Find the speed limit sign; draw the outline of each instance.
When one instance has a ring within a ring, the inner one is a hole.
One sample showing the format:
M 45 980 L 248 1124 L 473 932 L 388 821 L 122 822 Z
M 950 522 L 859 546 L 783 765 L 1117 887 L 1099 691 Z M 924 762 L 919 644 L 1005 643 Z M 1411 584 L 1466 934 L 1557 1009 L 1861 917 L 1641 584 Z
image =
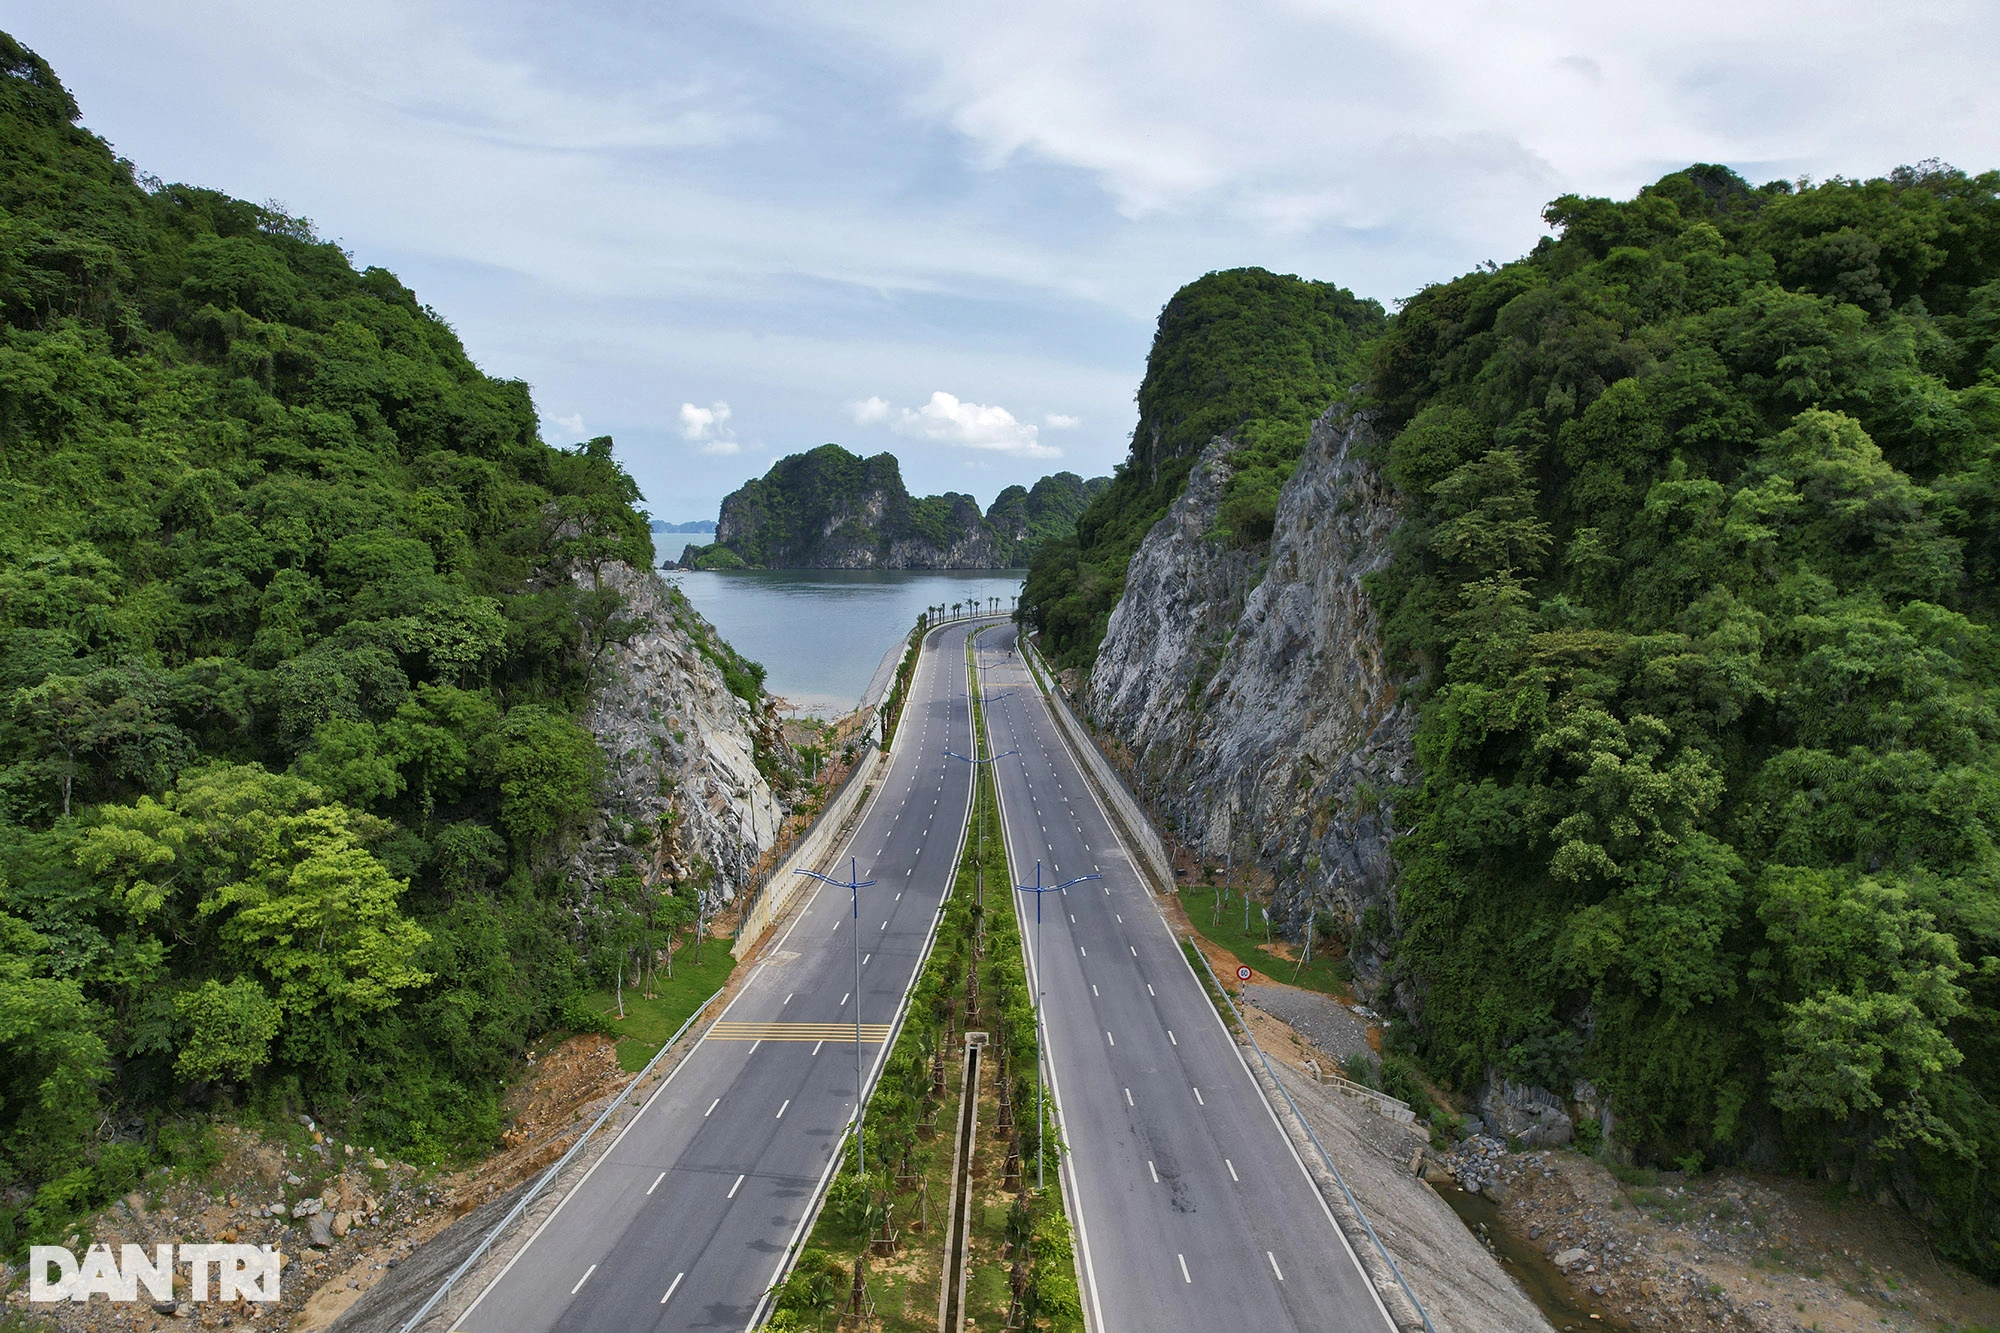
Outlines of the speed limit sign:
M 1236 974 L 1239 981 L 1246 982 L 1250 980 L 1252 976 L 1252 969 L 1246 965 L 1240 965 Z

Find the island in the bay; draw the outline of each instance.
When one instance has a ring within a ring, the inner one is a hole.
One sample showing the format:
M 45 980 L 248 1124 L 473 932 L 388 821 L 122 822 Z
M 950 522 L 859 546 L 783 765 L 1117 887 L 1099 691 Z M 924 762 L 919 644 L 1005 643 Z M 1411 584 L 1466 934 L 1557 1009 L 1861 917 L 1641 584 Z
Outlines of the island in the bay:
M 957 492 L 913 498 L 903 482 L 897 458 L 886 452 L 865 459 L 834 443 L 780 459 L 762 478 L 753 479 L 724 499 L 712 543 L 686 545 L 678 564 L 687 569 L 786 568 L 869 569 L 989 569 L 1023 567 L 1047 540 L 1073 534 L 1078 515 L 1111 484 L 1109 478 L 1084 479 L 1067 470 L 1043 477 L 1032 486 L 1010 485 L 982 512 L 974 496 Z

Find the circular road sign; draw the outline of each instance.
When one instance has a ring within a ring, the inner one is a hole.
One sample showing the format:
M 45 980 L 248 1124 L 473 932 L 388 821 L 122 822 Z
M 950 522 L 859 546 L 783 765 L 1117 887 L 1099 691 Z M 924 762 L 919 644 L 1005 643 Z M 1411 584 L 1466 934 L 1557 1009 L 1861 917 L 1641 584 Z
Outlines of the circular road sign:
M 1241 965 L 1237 970 L 1236 974 L 1239 981 L 1247 982 L 1251 979 L 1252 973 L 1252 969 L 1246 965 Z

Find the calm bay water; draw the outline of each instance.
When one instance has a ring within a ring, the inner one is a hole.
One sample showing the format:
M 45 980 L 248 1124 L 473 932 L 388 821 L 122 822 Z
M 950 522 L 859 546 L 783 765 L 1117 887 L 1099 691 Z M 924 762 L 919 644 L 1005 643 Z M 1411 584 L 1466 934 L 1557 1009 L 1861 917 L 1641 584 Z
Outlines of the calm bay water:
M 1026 570 L 936 571 L 746 570 L 663 572 L 739 652 L 767 667 L 766 689 L 802 709 L 821 716 L 839 715 L 854 707 L 888 648 L 908 634 L 925 607 L 998 598 L 1001 611 L 1009 610 L 1025 576 Z

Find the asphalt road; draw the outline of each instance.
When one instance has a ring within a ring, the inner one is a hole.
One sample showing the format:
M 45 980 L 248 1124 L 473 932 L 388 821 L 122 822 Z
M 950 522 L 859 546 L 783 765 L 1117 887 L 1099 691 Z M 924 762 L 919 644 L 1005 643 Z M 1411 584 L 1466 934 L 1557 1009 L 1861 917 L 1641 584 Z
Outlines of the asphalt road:
M 858 857 L 859 878 L 877 883 L 860 891 L 858 918 L 845 891 L 822 887 L 751 974 L 725 1011 L 589 1173 L 454 1327 L 464 1333 L 638 1333 L 642 1330 L 740 1330 L 751 1326 L 831 1162 L 856 1105 L 856 1044 L 835 1025 L 877 1025 L 859 1048 L 871 1086 L 885 1048 L 881 1033 L 892 1022 L 920 964 L 953 872 L 970 802 L 970 771 L 944 752 L 972 753 L 963 646 L 972 626 L 962 623 L 935 632 L 922 656 L 886 777 L 840 861 Z M 856 930 L 862 977 L 856 986 Z
M 1084 1294 L 1096 1333 L 1156 1333 L 1171 1329 L 1382 1333 L 1393 1326 L 1217 1016 L 1159 909 L 1092 794 L 1017 652 L 1012 627 L 985 632 L 977 643 L 992 752 L 1021 751 L 997 764 L 1010 858 L 1025 879 L 1040 860 L 1044 884 L 1097 872 L 1103 879 L 1042 896 L 1039 928 L 1034 894 L 1016 894 L 1032 959 L 1039 952 L 1047 1048 L 1069 1152 L 1063 1167 L 1084 1270 Z

